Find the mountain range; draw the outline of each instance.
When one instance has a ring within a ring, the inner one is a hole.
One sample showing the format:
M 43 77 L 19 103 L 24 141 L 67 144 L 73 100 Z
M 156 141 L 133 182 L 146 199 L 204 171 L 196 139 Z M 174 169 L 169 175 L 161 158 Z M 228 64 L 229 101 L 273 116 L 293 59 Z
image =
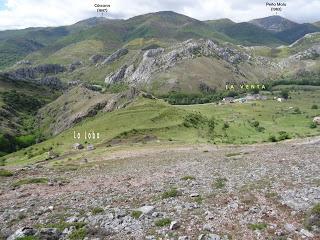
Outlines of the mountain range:
M 228 95 L 225 89 L 226 84 L 233 83 L 271 84 L 280 79 L 306 80 L 318 84 L 320 68 L 320 31 L 319 24 L 299 24 L 278 16 L 273 16 L 240 23 L 236 23 L 228 19 L 201 21 L 173 12 L 166 11 L 147 14 L 127 19 L 90 18 L 69 26 L 0 31 L 0 146 L 10 152 L 59 134 L 91 117 L 120 108 L 124 108 L 135 99 L 142 95 L 152 98 L 157 97 L 187 103 L 213 101 Z
M 320 31 L 319 23 L 309 24 L 299 24 L 278 16 L 272 16 L 241 23 L 236 23 L 226 19 L 205 21 L 201 21 L 173 12 L 157 12 L 134 17 L 127 20 L 120 19 L 116 20 L 104 18 L 93 18 L 81 21 L 73 25 L 67 26 L 47 28 L 30 28 L 22 30 L 9 30 L 0 32 L 0 69 L 8 67 L 32 53 L 39 52 L 45 56 L 54 53 L 67 46 L 88 40 L 94 40 L 101 41 L 104 47 L 113 50 L 118 48 L 122 45 L 138 38 L 153 38 L 179 41 L 191 38 L 208 38 L 230 43 L 239 44 L 250 46 L 255 45 L 261 45 L 276 46 L 290 44 L 302 37 L 306 34 Z

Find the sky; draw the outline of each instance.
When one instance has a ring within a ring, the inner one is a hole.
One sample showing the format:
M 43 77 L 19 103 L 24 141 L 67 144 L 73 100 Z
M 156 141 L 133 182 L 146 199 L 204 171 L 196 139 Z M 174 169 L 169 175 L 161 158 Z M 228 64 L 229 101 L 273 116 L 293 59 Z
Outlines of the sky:
M 266 2 L 273 2 L 273 0 L 0 0 L 0 30 L 11 29 L 20 29 L 30 27 L 39 27 L 69 25 L 87 18 L 98 16 L 94 4 L 109 4 L 110 7 L 104 16 L 110 18 L 122 18 L 126 19 L 137 15 L 159 11 L 173 11 L 201 20 L 207 20 L 223 18 L 228 18 L 237 22 L 247 21 L 252 19 L 265 17 L 275 14 L 270 11 L 270 7 L 266 7 Z M 320 0 L 279 0 L 276 2 L 284 2 L 288 5 L 277 15 L 279 15 L 300 23 L 320 21 Z

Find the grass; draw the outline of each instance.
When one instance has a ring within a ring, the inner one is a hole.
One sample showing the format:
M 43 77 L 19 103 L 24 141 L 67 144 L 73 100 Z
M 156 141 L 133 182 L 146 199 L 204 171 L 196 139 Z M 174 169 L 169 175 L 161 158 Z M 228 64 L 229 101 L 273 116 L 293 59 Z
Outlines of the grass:
M 163 227 L 171 224 L 171 219 L 169 218 L 164 218 L 162 219 L 156 220 L 155 222 L 155 226 L 159 227 Z
M 32 184 L 44 184 L 48 183 L 48 179 L 46 178 L 29 178 L 25 179 L 19 180 L 13 183 L 13 187 L 18 187 L 23 185 Z
M 26 237 L 22 237 L 15 239 L 18 240 L 41 240 L 37 237 L 33 236 L 24 236 Z
M 0 169 L 0 177 L 9 177 L 13 176 L 13 173 L 10 171 L 4 169 Z
M 97 215 L 104 212 L 104 209 L 100 207 L 96 207 L 91 210 L 91 211 L 93 215 Z
M 83 133 L 87 129 L 100 133 L 101 138 L 90 142 L 95 145 L 102 145 L 94 154 L 103 151 L 104 144 L 114 139 L 124 139 L 124 144 L 131 144 L 136 139 L 143 139 L 145 135 L 154 136 L 160 140 L 162 144 L 167 142 L 180 143 L 190 143 L 195 144 L 202 143 L 225 144 L 247 144 L 279 141 L 289 138 L 297 138 L 320 135 L 320 128 L 310 128 L 310 123 L 314 117 L 320 114 L 319 109 L 310 109 L 320 94 L 320 90 L 310 91 L 290 92 L 290 99 L 281 103 L 273 100 L 259 101 L 252 103 L 239 103 L 224 105 L 209 104 L 178 106 L 172 106 L 161 100 L 148 99 L 140 97 L 126 108 L 107 113 L 101 113 L 93 118 L 89 118 L 72 128 L 49 140 L 38 144 L 21 151 L 5 156 L 5 162 L 7 166 L 29 164 L 45 160 L 48 155 L 38 150 L 53 147 L 54 152 L 61 156 L 72 151 L 72 146 L 75 142 L 73 135 L 74 131 Z M 259 126 L 263 126 L 264 131 L 258 131 L 252 122 L 259 122 Z M 215 118 L 214 129 L 210 128 L 209 119 Z M 85 145 L 85 139 L 81 139 L 76 141 Z M 300 114 L 293 113 L 295 108 L 299 108 Z M 77 153 L 73 153 L 72 159 L 77 159 Z M 228 129 L 224 124 L 228 123 Z M 270 99 L 274 96 L 270 95 Z
M 162 199 L 173 198 L 178 196 L 179 194 L 178 190 L 175 188 L 173 188 L 169 190 L 164 192 L 162 195 Z
M 77 229 L 70 234 L 69 239 L 72 240 L 82 240 L 86 237 L 87 233 L 87 230 L 84 228 L 79 228 L 81 229 Z
M 261 230 L 259 231 L 266 229 L 268 225 L 265 223 L 256 223 L 254 224 L 249 224 L 248 228 L 249 226 L 249 230 L 250 229 L 254 231 L 257 230 Z
M 131 216 L 132 217 L 136 219 L 138 219 L 143 213 L 140 211 L 132 211 Z
M 227 180 L 226 178 L 217 178 L 214 182 L 214 184 L 213 184 L 215 188 L 220 189 L 224 188 L 226 184 Z
M 183 177 L 180 179 L 186 181 L 191 180 L 195 180 L 196 178 L 194 176 L 188 175 Z

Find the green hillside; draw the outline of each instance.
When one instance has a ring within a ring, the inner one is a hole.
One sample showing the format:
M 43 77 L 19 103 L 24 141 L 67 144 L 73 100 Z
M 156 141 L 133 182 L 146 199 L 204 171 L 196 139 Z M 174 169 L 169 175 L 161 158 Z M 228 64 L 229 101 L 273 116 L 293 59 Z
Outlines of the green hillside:
M 284 31 L 277 33 L 276 34 L 277 38 L 278 38 L 284 42 L 291 44 L 300 38 L 309 33 L 318 32 L 320 31 L 320 28 L 317 27 L 311 24 L 300 24 L 297 26 Z
M 249 45 L 280 45 L 284 43 L 276 37 L 275 38 L 274 34 L 268 31 L 254 25 L 250 23 L 242 22 L 244 23 L 230 24 L 221 29 L 221 31 L 231 38 L 235 39 L 242 43 L 242 44 Z
M 72 145 L 77 142 L 86 145 L 90 143 L 94 144 L 97 148 L 93 154 L 97 154 L 106 147 L 110 147 L 111 152 L 113 147 L 147 143 L 151 139 L 162 142 L 185 143 L 233 143 L 238 144 L 282 140 L 288 138 L 310 136 L 319 134 L 320 128 L 310 128 L 313 116 L 319 114 L 319 110 L 311 108 L 312 104 L 316 104 L 316 100 L 320 93 L 318 90 L 303 92 L 292 92 L 288 101 L 280 103 L 271 99 L 264 101 L 258 101 L 254 103 L 221 105 L 211 104 L 180 106 L 172 106 L 160 100 L 153 100 L 140 97 L 127 108 L 108 113 L 102 113 L 93 118 L 89 118 L 54 138 L 5 157 L 6 165 L 19 164 L 25 164 L 46 160 L 48 148 L 60 155 L 57 162 L 69 159 L 81 159 L 86 154 L 86 150 L 80 151 L 72 150 Z M 74 139 L 74 131 L 82 133 L 93 131 L 100 134 L 100 139 L 96 140 Z

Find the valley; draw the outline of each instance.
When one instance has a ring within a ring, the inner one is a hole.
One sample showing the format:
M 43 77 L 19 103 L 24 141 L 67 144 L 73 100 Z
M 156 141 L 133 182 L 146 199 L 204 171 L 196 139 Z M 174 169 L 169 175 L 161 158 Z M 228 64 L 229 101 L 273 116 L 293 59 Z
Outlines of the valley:
M 16 240 L 69 239 L 73 240 L 126 239 L 215 240 L 226 239 L 320 239 L 319 213 L 320 75 L 320 29 L 318 23 L 297 23 L 279 16 L 274 16 L 237 23 L 227 19 L 201 21 L 169 10 L 141 15 L 125 19 L 90 18 L 68 26 L 0 31 L 0 239 Z

